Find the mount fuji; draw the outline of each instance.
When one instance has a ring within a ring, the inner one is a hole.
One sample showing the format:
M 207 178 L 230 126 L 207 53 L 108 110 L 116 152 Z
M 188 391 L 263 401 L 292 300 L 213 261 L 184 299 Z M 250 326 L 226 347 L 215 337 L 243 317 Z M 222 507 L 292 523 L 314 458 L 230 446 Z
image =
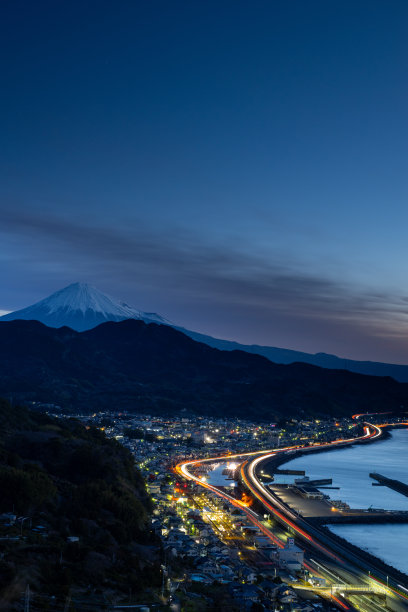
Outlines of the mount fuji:
M 148 313 L 137 310 L 122 302 L 117 301 L 94 287 L 84 283 L 74 283 L 54 293 L 48 297 L 28 307 L 5 315 L 0 317 L 0 321 L 23 320 L 37 320 L 50 327 L 58 328 L 66 326 L 80 332 L 88 330 L 108 321 L 117 322 L 128 319 L 135 319 L 142 320 L 147 323 L 155 323 L 171 325 L 171 323 L 155 313 Z
M 103 293 L 94 287 L 84 283 L 75 283 L 58 291 L 29 307 L 1 316 L 0 321 L 25 320 L 37 320 L 49 327 L 58 328 L 65 326 L 80 332 L 89 330 L 108 321 L 118 322 L 128 319 L 142 320 L 146 323 L 155 323 L 172 327 L 197 341 L 218 349 L 226 351 L 240 350 L 249 353 L 261 355 L 275 363 L 290 364 L 297 362 L 307 363 L 328 369 L 348 370 L 357 373 L 378 376 L 390 376 L 401 382 L 408 382 L 408 366 L 368 361 L 345 360 L 333 355 L 322 353 L 311 354 L 288 349 L 258 345 L 245 345 L 232 341 L 216 338 L 178 326 L 156 313 L 140 311 Z

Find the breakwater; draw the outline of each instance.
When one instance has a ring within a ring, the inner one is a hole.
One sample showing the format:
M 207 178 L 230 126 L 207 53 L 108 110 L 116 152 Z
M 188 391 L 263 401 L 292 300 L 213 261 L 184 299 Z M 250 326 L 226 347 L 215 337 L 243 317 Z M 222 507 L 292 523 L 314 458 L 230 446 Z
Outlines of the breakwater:
M 398 480 L 389 478 L 382 475 L 378 473 L 369 473 L 370 477 L 378 481 L 378 484 L 381 485 L 386 486 L 408 497 L 408 485 Z
M 408 511 L 408 499 L 394 490 L 387 487 L 373 487 L 369 474 L 375 473 L 392 475 L 394 479 L 404 481 L 407 476 L 406 460 L 408 448 L 408 429 L 393 429 L 386 439 L 380 438 L 374 445 L 360 445 L 342 449 L 332 450 L 324 455 L 318 454 L 298 456 L 288 464 L 288 468 L 305 469 L 309 477 L 331 477 L 335 486 L 341 486 L 338 497 L 350 505 L 352 509 L 375 509 Z M 377 524 L 383 520 L 379 513 L 371 518 L 371 512 L 367 512 L 356 520 L 339 518 L 330 526 L 330 530 L 334 529 L 337 535 L 372 554 L 401 571 L 408 573 L 408 524 L 401 524 L 405 521 L 403 515 L 385 516 L 387 524 Z

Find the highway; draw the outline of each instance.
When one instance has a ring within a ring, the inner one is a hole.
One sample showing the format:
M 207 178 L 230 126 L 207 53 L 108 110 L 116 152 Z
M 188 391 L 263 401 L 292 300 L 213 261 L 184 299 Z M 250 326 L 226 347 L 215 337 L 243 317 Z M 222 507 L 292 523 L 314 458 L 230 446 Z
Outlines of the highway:
M 356 583 L 361 583 L 363 577 L 373 584 L 375 583 L 384 587 L 390 597 L 400 600 L 402 609 L 407 609 L 408 598 L 401 588 L 398 577 L 394 578 L 391 573 L 387 576 L 374 562 L 368 562 L 364 556 L 360 556 L 341 543 L 332 538 L 315 526 L 310 524 L 304 519 L 296 514 L 271 491 L 266 488 L 257 477 L 257 471 L 264 462 L 275 456 L 277 452 L 272 452 L 244 462 L 241 467 L 241 476 L 242 480 L 251 493 L 276 520 L 287 527 L 303 545 L 309 550 L 314 548 L 316 553 L 322 562 L 335 561 L 340 569 L 347 569 L 355 578 Z M 373 438 L 381 435 L 381 429 L 376 426 L 367 424 L 366 435 Z M 306 453 L 310 449 L 306 448 L 302 452 Z M 367 435 L 369 429 L 371 436 Z
M 394 610 L 408 610 L 408 585 L 401 585 L 398 579 L 385 575 L 374 563 L 370 563 L 347 547 L 332 539 L 295 513 L 261 483 L 257 476 L 257 472 L 262 464 L 278 454 L 288 454 L 288 461 L 293 450 L 305 453 L 324 447 L 338 447 L 362 441 L 373 440 L 381 436 L 382 428 L 369 423 L 364 423 L 364 435 L 359 438 L 341 439 L 328 443 L 306 447 L 295 446 L 261 452 L 257 451 L 242 454 L 208 458 L 180 463 L 176 466 L 176 472 L 188 480 L 192 480 L 201 486 L 211 490 L 235 506 L 245 511 L 250 521 L 275 544 L 282 548 L 284 544 L 282 539 L 265 526 L 257 513 L 223 491 L 203 481 L 194 474 L 194 467 L 200 464 L 222 460 L 241 459 L 240 473 L 242 482 L 251 494 L 284 529 L 292 534 L 305 550 L 305 567 L 310 571 L 325 577 L 332 585 L 341 584 L 352 586 L 366 584 L 368 592 L 371 587 L 378 592 L 386 593 L 392 604 Z M 339 609 L 375 610 L 379 608 L 384 609 L 384 604 L 378 604 L 365 594 L 348 594 L 347 599 L 327 591 L 321 594 L 330 597 Z M 363 415 L 355 415 L 356 418 Z

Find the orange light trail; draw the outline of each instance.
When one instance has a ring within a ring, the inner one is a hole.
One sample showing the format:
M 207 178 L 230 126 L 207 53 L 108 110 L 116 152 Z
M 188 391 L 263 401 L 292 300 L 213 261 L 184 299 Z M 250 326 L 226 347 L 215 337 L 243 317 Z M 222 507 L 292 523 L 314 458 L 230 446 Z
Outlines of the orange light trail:
M 251 491 L 254 496 L 266 506 L 267 506 L 270 511 L 281 519 L 286 523 L 293 529 L 307 539 L 311 541 L 312 537 L 294 524 L 281 513 L 272 506 L 263 498 L 258 494 L 256 490 L 249 482 L 247 478 L 244 473 L 244 468 L 247 462 L 245 462 L 241 467 L 241 475 L 246 485 Z
M 374 577 L 371 573 L 370 578 L 373 580 L 378 583 L 382 586 L 388 589 L 397 595 L 408 601 L 408 596 L 403 593 L 399 590 L 392 587 L 386 584 L 386 582 L 376 577 Z M 401 586 L 403 585 L 398 585 Z
M 337 596 L 331 595 L 331 598 L 344 609 L 346 610 L 350 610 L 350 608 L 343 602 L 336 597 Z
M 392 414 L 392 412 L 382 412 L 380 413 L 364 413 L 356 414 L 352 415 L 351 419 L 357 420 L 362 416 L 371 416 L 388 414 Z
M 196 476 L 190 472 L 188 468 L 202 463 L 223 460 L 229 460 L 233 458 L 252 457 L 256 455 L 261 455 L 251 462 L 255 465 L 269 457 L 279 453 L 300 449 L 304 452 L 310 451 L 320 447 L 340 446 L 364 440 L 375 439 L 382 435 L 381 428 L 387 426 L 388 424 L 378 426 L 365 422 L 364 435 L 357 438 L 339 439 L 332 442 L 319 444 L 308 447 L 296 445 L 279 449 L 273 449 L 261 452 L 257 451 L 235 454 L 230 454 L 186 462 L 181 462 L 173 469 L 176 473 L 188 480 L 193 480 L 201 486 L 213 492 L 244 512 L 252 523 L 257 526 L 264 535 L 280 548 L 284 548 L 284 543 L 270 532 L 258 519 L 255 513 L 246 507 L 242 502 L 223 492 L 217 488 L 202 481 Z M 343 564 L 345 562 L 326 549 L 313 539 L 310 535 L 287 518 L 258 494 L 245 475 L 242 470 L 248 462 L 248 459 L 241 467 L 241 475 L 246 485 L 254 496 L 264 504 L 270 511 L 281 519 L 302 537 L 308 540 L 315 546 Z M 343 602 L 332 595 L 333 600 L 345 610 L 351 609 Z M 408 596 L 393 588 L 387 587 L 393 592 L 408 601 Z M 356 419 L 366 415 L 360 414 L 351 418 Z M 304 563 L 306 567 L 315 573 L 310 566 Z M 371 576 L 371 578 L 376 580 L 383 585 L 381 581 Z M 408 425 L 408 423 L 401 423 L 401 425 Z
M 260 462 L 274 455 L 266 455 L 255 459 L 249 464 L 248 469 L 250 472 L 251 479 L 256 482 L 256 486 L 261 490 L 262 496 L 256 491 L 255 487 L 250 484 L 244 472 L 245 467 L 248 462 L 244 463 L 241 468 L 241 475 L 245 483 L 251 491 L 258 499 L 266 507 L 275 515 L 302 537 L 310 542 L 317 548 L 324 553 L 340 563 L 344 564 L 343 560 L 323 546 L 305 531 L 299 527 L 282 513 L 272 506 L 265 498 L 269 498 L 273 503 L 273 499 L 263 485 L 262 486 L 255 474 L 255 469 Z M 295 521 L 296 519 L 292 512 L 287 511 L 287 514 L 290 514 Z
M 256 517 L 255 513 L 243 506 L 240 500 L 238 500 L 207 483 L 204 483 L 187 471 L 187 474 L 182 468 L 187 464 L 179 464 L 175 467 L 175 471 L 186 478 L 195 480 L 197 484 L 212 491 L 216 494 L 229 502 L 236 507 L 244 511 L 251 522 L 259 528 L 261 532 L 282 549 L 285 545 L 266 528 L 262 524 Z M 190 463 L 195 464 L 195 461 Z

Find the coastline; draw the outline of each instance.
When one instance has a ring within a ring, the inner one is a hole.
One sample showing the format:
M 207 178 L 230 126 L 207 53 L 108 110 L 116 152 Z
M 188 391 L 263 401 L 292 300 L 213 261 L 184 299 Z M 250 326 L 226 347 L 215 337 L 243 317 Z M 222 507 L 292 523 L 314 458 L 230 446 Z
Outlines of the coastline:
M 390 517 L 391 520 L 386 521 L 382 519 L 378 520 L 375 516 L 367 514 L 367 517 L 361 518 L 357 521 L 350 517 L 334 517 L 328 521 L 323 518 L 314 519 L 310 518 L 305 519 L 311 526 L 313 525 L 319 529 L 327 538 L 331 539 L 341 546 L 349 547 L 351 551 L 358 555 L 368 563 L 379 569 L 382 573 L 394 575 L 403 583 L 407 580 L 408 574 L 402 571 L 380 557 L 354 544 L 348 540 L 331 531 L 328 525 L 355 524 L 385 524 L 408 523 L 407 519 L 401 520 L 396 517 Z M 273 469 L 306 455 L 328 452 L 339 451 L 347 448 L 351 449 L 359 444 L 373 442 L 386 441 L 393 437 L 390 430 L 394 427 L 388 427 L 383 430 L 383 434 L 378 438 L 364 442 L 358 441 L 342 447 L 328 448 L 319 448 L 305 451 L 300 449 L 288 455 L 283 454 L 279 454 L 269 460 L 265 465 L 265 469 L 273 470 Z M 399 429 L 398 426 L 394 429 Z

